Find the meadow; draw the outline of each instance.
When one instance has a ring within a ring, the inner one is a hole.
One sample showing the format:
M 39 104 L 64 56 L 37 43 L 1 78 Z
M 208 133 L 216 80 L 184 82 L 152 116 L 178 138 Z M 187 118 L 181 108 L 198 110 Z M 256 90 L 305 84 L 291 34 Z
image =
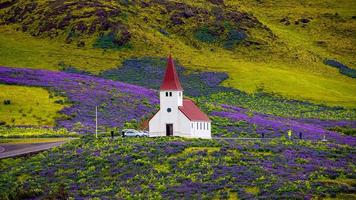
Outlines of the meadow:
M 324 64 L 325 59 L 332 59 L 338 61 L 351 69 L 355 68 L 353 57 L 355 42 L 349 27 L 355 27 L 352 11 L 355 3 L 345 0 L 336 2 L 332 0 L 307 2 L 301 1 L 224 1 L 227 7 L 204 1 L 182 1 L 181 3 L 168 1 L 129 2 L 99 1 L 88 3 L 84 6 L 76 6 L 81 3 L 69 1 L 54 4 L 37 1 L 35 5 L 21 1 L 17 2 L 12 6 L 0 10 L 3 15 L 1 19 L 4 25 L 0 26 L 0 64 L 6 66 L 36 68 L 58 70 L 64 65 L 71 66 L 96 74 L 122 65 L 127 59 L 145 57 L 166 57 L 171 45 L 175 58 L 188 68 L 197 70 L 228 73 L 229 77 L 222 84 L 251 94 L 263 86 L 266 93 L 275 93 L 287 98 L 334 106 L 355 107 L 355 80 L 341 73 L 337 69 Z M 15 9 L 24 10 L 23 15 L 14 17 Z M 72 18 L 63 16 L 66 10 L 71 13 Z M 49 12 L 45 10 L 50 6 L 57 8 Z M 33 16 L 36 23 L 29 26 Z M 230 14 L 231 10 L 235 12 L 237 16 Z M 33 14 L 28 11 L 32 9 L 36 10 Z M 224 27 L 216 26 L 223 23 Z M 287 12 L 291 8 L 293 12 Z
M 55 119 L 61 117 L 61 115 L 57 113 L 65 107 L 64 102 L 64 98 L 59 96 L 55 96 L 44 89 L 39 87 L 14 86 L 12 85 L 0 85 L 0 103 L 2 104 L 0 107 L 0 121 L 8 125 L 16 126 L 20 125 L 24 126 L 28 125 L 41 126 L 54 126 L 55 122 Z
M 47 198 L 51 199 L 68 198 L 81 199 L 91 198 L 110 199 L 114 197 L 120 199 L 271 199 L 290 198 L 297 199 L 304 199 L 327 198 L 350 199 L 356 198 L 354 192 L 355 184 L 355 174 L 354 170 L 355 148 L 349 145 L 297 140 L 276 139 L 268 141 L 230 141 L 171 138 L 132 138 L 112 140 L 108 138 L 98 139 L 91 137 L 84 137 L 79 140 L 72 141 L 60 148 L 56 148 L 28 158 L 5 159 L 0 161 L 0 171 L 5 172 L 0 174 L 0 199 Z
M 229 77 L 228 73 L 193 70 L 188 68 L 177 61 L 175 63 L 184 90 L 184 94 L 194 98 L 204 106 L 204 103 L 227 104 L 245 108 L 251 111 L 285 117 L 306 118 L 311 118 L 340 120 L 345 119 L 352 120 L 356 119 L 356 110 L 343 108 L 342 106 L 330 106 L 291 99 L 279 95 L 274 93 L 268 93 L 262 84 L 255 93 L 251 94 L 236 89 L 223 86 L 223 84 Z M 119 67 L 101 72 L 98 76 L 107 79 L 119 81 L 154 89 L 159 89 L 166 65 L 166 58 L 159 58 L 146 57 L 142 58 L 128 59 Z M 72 73 L 78 73 L 88 75 L 96 75 L 78 69 L 74 67 L 66 66 L 62 70 Z M 203 108 L 208 112 L 210 108 Z
M 108 0 L 76 1 L 72 0 L 40 1 L 0 1 L 0 142 L 17 144 L 69 140 L 62 146 L 31 155 L 0 160 L 0 199 L 230 199 L 356 199 L 356 175 L 355 171 L 356 149 L 356 102 L 355 55 L 356 1 L 342 0 L 287 1 L 283 0 L 183 0 L 177 1 L 159 0 Z M 185 96 L 193 100 L 212 119 L 212 140 L 171 137 L 151 138 L 109 138 L 109 132 L 113 131 L 117 136 L 123 128 L 146 129 L 148 120 L 159 108 L 158 90 L 166 67 L 166 56 L 172 52 Z M 95 107 L 98 108 L 99 138 L 95 138 Z M 69 137 L 79 138 L 72 141 Z M 293 134 L 288 138 L 289 130 Z
M 21 69 L 0 67 L 0 82 L 13 85 L 21 85 L 43 87 L 59 95 L 65 96 L 71 105 L 59 111 L 64 116 L 56 119 L 56 126 L 80 133 L 84 133 L 95 130 L 95 107 L 98 106 L 99 115 L 98 119 L 100 127 L 99 128 L 103 131 L 109 128 L 121 127 L 126 121 L 130 121 L 134 119 L 140 119 L 146 114 L 153 112 L 154 106 L 158 101 L 154 91 L 145 88 L 119 82 L 116 82 L 95 77 L 69 73 L 49 71 L 44 70 Z
M 157 91 L 153 89 L 157 88 L 159 84 L 158 78 L 163 72 L 163 68 L 152 71 L 150 67 L 153 62 L 161 62 L 161 60 L 149 60 L 131 60 L 127 67 L 108 71 L 99 75 L 103 77 L 87 75 L 73 68 L 67 68 L 66 72 L 0 67 L 0 82 L 5 84 L 43 87 L 55 94 L 63 96 L 70 105 L 59 111 L 62 117 L 55 119 L 56 124 L 55 129 L 62 128 L 82 134 L 88 134 L 95 130 L 95 106 L 98 106 L 99 132 L 107 132 L 113 129 L 116 133 L 123 128 L 146 128 L 142 125 L 158 110 L 158 102 Z M 213 136 L 226 137 L 261 137 L 278 138 L 286 135 L 288 130 L 292 130 L 297 138 L 300 132 L 305 139 L 320 140 L 326 135 L 328 139 L 338 143 L 348 140 L 352 146 L 355 142 L 353 137 L 344 134 L 341 130 L 346 129 L 352 132 L 355 130 L 355 109 L 336 108 L 296 101 L 287 100 L 266 94 L 262 94 L 256 97 L 239 91 L 223 87 L 219 85 L 228 76 L 217 73 L 202 73 L 185 71 L 184 67 L 179 67 L 183 83 L 183 87 L 187 84 L 185 93 L 195 100 L 213 120 Z M 108 78 L 113 78 L 122 80 L 143 86 L 147 82 L 152 89 L 112 80 Z M 132 64 L 142 67 L 148 71 L 136 69 Z M 231 97 L 227 94 L 221 95 L 223 91 L 232 92 Z M 215 98 L 217 94 L 223 98 Z M 142 66 L 142 62 L 148 64 Z M 141 73 L 133 73 L 137 70 Z

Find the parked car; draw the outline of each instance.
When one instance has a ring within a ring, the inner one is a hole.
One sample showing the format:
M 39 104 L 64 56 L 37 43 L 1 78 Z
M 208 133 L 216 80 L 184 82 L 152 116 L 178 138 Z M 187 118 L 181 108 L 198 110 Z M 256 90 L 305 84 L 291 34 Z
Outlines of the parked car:
M 148 137 L 149 135 L 150 134 L 146 131 L 140 131 L 132 129 L 125 129 L 123 130 L 122 131 L 122 137 Z

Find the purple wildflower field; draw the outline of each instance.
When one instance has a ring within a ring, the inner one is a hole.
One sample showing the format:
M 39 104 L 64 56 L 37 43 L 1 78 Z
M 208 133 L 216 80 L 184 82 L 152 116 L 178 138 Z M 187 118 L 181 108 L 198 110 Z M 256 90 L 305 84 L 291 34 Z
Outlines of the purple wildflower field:
M 293 133 L 292 138 L 298 138 L 300 133 L 302 133 L 302 138 L 310 140 L 322 140 L 325 134 L 326 139 L 331 140 L 334 142 L 343 144 L 356 145 L 356 138 L 351 136 L 346 136 L 336 132 L 327 130 L 327 128 L 338 126 L 345 126 L 353 128 L 356 128 L 356 124 L 355 121 L 347 120 L 340 121 L 332 120 L 306 119 L 302 119 L 286 118 L 269 115 L 265 114 L 255 113 L 251 113 L 246 109 L 236 107 L 228 105 L 222 105 L 223 110 L 219 111 L 213 111 L 209 115 L 227 118 L 233 121 L 243 121 L 253 125 L 256 127 L 256 133 L 260 135 L 264 134 L 267 137 L 276 137 L 287 136 L 288 130 L 292 130 Z M 231 131 L 240 127 L 230 127 Z
M 352 163 L 355 158 L 354 149 L 346 145 L 328 144 L 303 140 L 293 142 L 289 140 L 253 141 L 233 141 L 189 139 L 169 137 L 155 138 L 140 138 L 118 139 L 113 141 L 108 138 L 97 140 L 92 137 L 85 137 L 64 146 L 63 148 L 50 151 L 26 160 L 10 160 L 0 168 L 7 172 L 0 175 L 0 185 L 3 189 L 3 195 L 17 197 L 14 193 L 16 191 L 26 197 L 38 197 L 56 199 L 63 197 L 78 199 L 98 198 L 103 199 L 173 199 L 233 199 L 234 194 L 241 199 L 311 199 L 344 194 L 344 198 L 350 198 L 354 190 L 349 181 L 355 178 Z M 21 183 L 12 178 L 22 176 Z M 13 171 L 12 166 L 23 166 Z
M 67 116 L 61 119 L 57 119 L 57 127 L 63 127 L 81 133 L 92 131 L 95 129 L 95 106 L 98 106 L 98 122 L 101 127 L 121 127 L 127 121 L 134 119 L 139 120 L 144 116 L 154 111 L 153 105 L 157 104 L 158 100 L 156 91 L 137 86 L 120 82 L 108 80 L 90 76 L 61 72 L 16 68 L 0 67 L 0 83 L 18 85 L 44 87 L 60 95 L 67 97 L 71 105 L 64 108 L 61 112 Z
M 156 109 L 158 102 L 157 92 L 153 90 L 116 81 L 109 80 L 87 75 L 83 75 L 72 73 L 16 68 L 12 68 L 0 67 L 0 83 L 20 85 L 44 87 L 68 98 L 70 104 L 60 112 L 67 116 L 57 120 L 57 127 L 63 127 L 76 132 L 83 133 L 93 132 L 95 128 L 95 105 L 99 106 L 98 110 L 99 114 L 98 121 L 102 129 L 117 127 L 122 127 L 124 123 L 133 119 L 138 120 L 153 113 Z M 292 129 L 294 138 L 298 137 L 301 131 L 303 139 L 317 140 L 321 140 L 324 136 L 338 143 L 346 143 L 352 145 L 356 145 L 356 139 L 351 136 L 345 136 L 333 131 L 325 130 L 328 128 L 338 126 L 344 126 L 356 128 L 356 121 L 346 120 L 328 120 L 310 119 L 281 117 L 253 112 L 246 109 L 234 106 L 221 104 L 222 110 L 216 109 L 209 114 L 214 117 L 228 118 L 229 120 L 237 122 L 246 122 L 245 126 L 231 126 L 225 127 L 217 122 L 217 126 L 225 128 L 229 132 L 236 132 L 238 137 L 241 132 L 248 133 L 243 137 L 260 137 L 263 133 L 265 137 L 277 137 L 286 136 L 287 130 Z M 218 129 L 212 134 L 222 137 L 226 136 Z M 255 135 L 251 135 L 254 131 Z
M 235 134 L 234 137 L 261 137 L 262 132 L 268 140 L 209 140 L 168 137 L 158 138 L 118 138 L 114 140 L 107 138 L 94 139 L 94 137 L 86 136 L 65 145 L 29 158 L 7 159 L 0 164 L 0 170 L 6 172 L 0 174 L 0 199 L 40 198 L 57 199 L 67 198 L 82 199 L 96 198 L 105 199 L 144 199 L 232 199 L 236 196 L 242 199 L 310 199 L 322 197 L 353 197 L 355 176 L 354 167 L 356 138 L 327 130 L 335 126 L 356 128 L 355 121 L 347 120 L 326 120 L 283 117 L 253 112 L 248 109 L 217 103 L 212 105 L 209 113 L 216 127 L 212 136 L 230 137 L 219 132 L 224 129 Z M 57 120 L 57 126 L 81 133 L 91 133 L 94 129 L 95 106 L 99 105 L 99 123 L 103 128 L 120 127 L 126 122 L 134 119 L 139 120 L 155 112 L 158 102 L 157 91 L 116 81 L 109 80 L 87 75 L 40 70 L 0 67 L 0 83 L 38 87 L 43 87 L 67 98 L 66 107 L 61 111 L 66 117 Z M 285 138 L 289 129 L 293 130 L 293 138 L 298 138 L 298 133 L 302 131 L 304 140 L 289 140 Z M 319 142 L 325 134 L 329 142 Z M 232 125 L 223 120 L 233 121 Z

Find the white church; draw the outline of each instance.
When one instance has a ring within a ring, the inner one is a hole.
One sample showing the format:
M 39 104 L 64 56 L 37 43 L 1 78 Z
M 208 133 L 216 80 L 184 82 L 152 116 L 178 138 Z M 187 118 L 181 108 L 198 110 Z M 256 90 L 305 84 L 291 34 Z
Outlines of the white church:
M 149 120 L 149 127 L 150 137 L 165 136 L 177 136 L 193 138 L 202 138 L 211 139 L 211 121 L 206 114 L 199 109 L 192 100 L 187 99 L 183 99 L 183 90 L 178 77 L 171 54 L 170 53 L 168 60 L 165 76 L 160 88 L 160 110 Z

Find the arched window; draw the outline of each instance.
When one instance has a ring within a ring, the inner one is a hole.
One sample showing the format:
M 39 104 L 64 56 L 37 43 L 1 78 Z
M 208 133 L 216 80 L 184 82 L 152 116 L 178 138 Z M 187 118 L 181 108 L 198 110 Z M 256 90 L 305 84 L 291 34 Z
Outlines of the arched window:
M 168 97 L 168 92 L 166 92 L 166 97 Z
M 172 98 L 172 92 L 171 92 L 169 94 Z

